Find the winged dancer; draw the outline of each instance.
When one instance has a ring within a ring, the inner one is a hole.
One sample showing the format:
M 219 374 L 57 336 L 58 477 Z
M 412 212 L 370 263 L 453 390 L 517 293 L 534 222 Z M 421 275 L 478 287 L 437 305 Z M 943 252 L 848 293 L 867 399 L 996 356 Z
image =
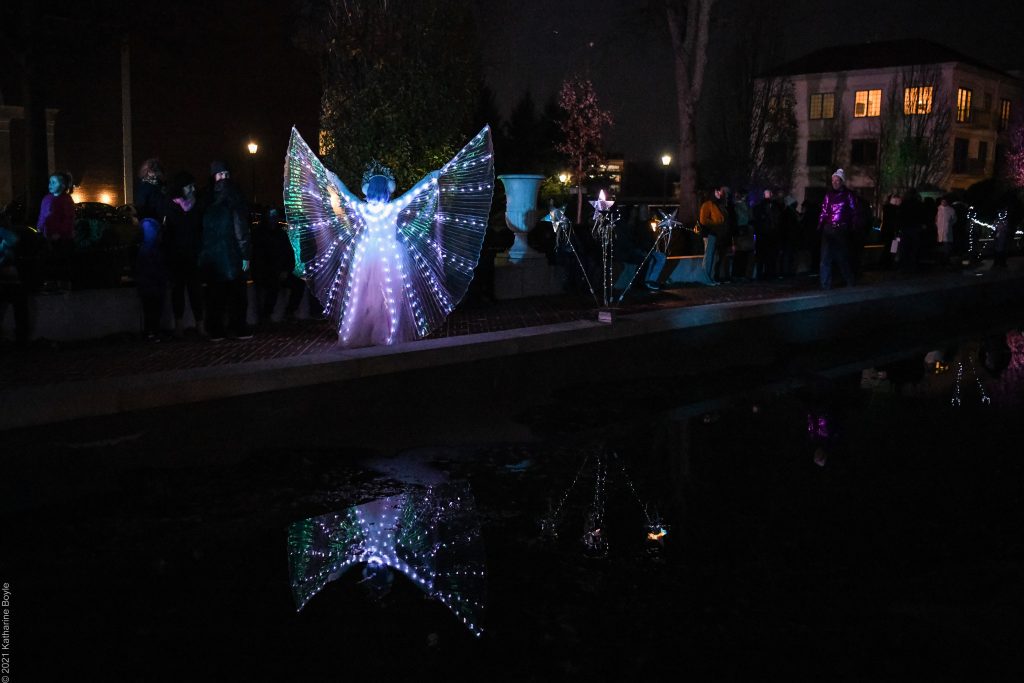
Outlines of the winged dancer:
M 339 345 L 350 347 L 399 343 L 425 337 L 445 319 L 465 294 L 479 260 L 493 193 L 493 157 L 490 128 L 486 126 L 442 168 L 429 173 L 400 197 L 391 199 L 397 187 L 391 170 L 373 161 L 362 177 L 362 200 L 349 190 L 338 176 L 324 166 L 293 127 L 286 161 L 284 193 L 285 209 L 297 265 L 296 274 L 304 278 L 338 329 Z

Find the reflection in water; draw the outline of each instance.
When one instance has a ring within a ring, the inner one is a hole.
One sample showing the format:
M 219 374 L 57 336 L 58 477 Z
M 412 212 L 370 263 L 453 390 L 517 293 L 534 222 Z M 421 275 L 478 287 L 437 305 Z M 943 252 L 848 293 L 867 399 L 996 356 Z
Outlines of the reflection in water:
M 484 551 L 472 496 L 465 485 L 444 484 L 424 490 L 416 490 L 294 523 L 289 527 L 289 562 L 293 596 L 299 611 L 328 583 L 337 579 L 357 565 L 363 564 L 363 584 L 379 597 L 386 593 L 394 579 L 392 569 L 405 575 L 430 597 L 439 600 L 459 618 L 474 635 L 481 636 L 485 594 Z
M 930 351 L 923 358 L 923 363 L 916 357 L 910 357 L 878 367 L 866 368 L 861 375 L 861 387 L 875 394 L 893 393 L 907 397 L 913 396 L 943 398 L 952 408 L 991 407 L 1002 410 L 1024 407 L 1024 333 L 1018 328 L 1004 333 Z
M 1009 360 L 1008 364 L 993 387 L 993 392 L 997 399 L 997 403 L 1009 407 L 1024 407 L 1024 331 L 1017 329 L 1006 332 L 1005 339 L 1009 352 Z
M 593 477 L 593 487 L 583 519 L 583 531 L 581 539 L 585 555 L 592 558 L 606 558 L 610 549 L 605 520 L 608 496 L 609 462 L 613 463 L 612 472 L 616 483 L 627 488 L 639 506 L 644 516 L 644 531 L 648 552 L 659 555 L 671 528 L 655 512 L 651 512 L 649 505 L 643 502 L 620 457 L 614 452 L 608 455 L 602 445 L 587 454 L 573 480 L 561 496 L 557 507 L 550 507 L 540 524 L 542 535 L 551 540 L 558 538 L 565 505 L 580 479 L 588 474 Z
M 965 380 L 964 360 L 959 361 L 958 363 L 953 396 L 951 400 L 951 406 L 958 407 L 962 405 L 961 388 L 965 381 L 969 382 L 973 378 L 980 400 L 983 405 L 987 405 L 991 403 L 991 399 L 987 393 L 979 375 L 973 355 L 968 355 L 968 359 L 969 377 Z

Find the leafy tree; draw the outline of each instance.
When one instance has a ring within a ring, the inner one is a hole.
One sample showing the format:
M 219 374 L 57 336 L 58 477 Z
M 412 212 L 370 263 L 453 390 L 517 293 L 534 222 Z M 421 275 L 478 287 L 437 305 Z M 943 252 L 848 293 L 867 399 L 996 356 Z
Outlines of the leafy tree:
M 712 173 L 711 177 L 739 185 L 749 182 L 757 183 L 764 172 L 761 143 L 767 144 L 768 161 L 776 161 L 782 150 L 777 140 L 761 139 L 783 121 L 777 120 L 766 107 L 781 94 L 775 90 L 786 85 L 778 77 L 767 79 L 759 77 L 769 66 L 778 63 L 785 33 L 782 13 L 777 5 L 770 3 L 748 3 L 741 0 L 725 0 L 711 19 L 711 32 L 731 38 L 728 45 L 711 47 L 718 61 L 715 71 L 717 75 L 703 95 L 700 129 L 706 131 L 701 150 L 701 172 L 708 166 Z M 751 131 L 750 138 L 735 134 L 739 130 Z M 767 80 L 771 80 L 767 91 L 760 90 Z M 764 181 L 775 183 L 773 178 Z
M 564 113 L 564 119 L 559 123 L 565 139 L 557 146 L 557 150 L 569 156 L 577 189 L 577 221 L 581 221 L 582 213 L 582 186 L 583 176 L 590 166 L 600 161 L 603 156 L 602 129 L 614 123 L 611 114 L 598 106 L 597 97 L 591 81 L 577 76 L 563 82 L 559 94 L 559 106 Z
M 391 168 L 400 187 L 411 185 L 429 170 L 440 167 L 458 150 L 472 130 L 473 117 L 478 108 L 481 79 L 475 39 L 477 32 L 469 0 L 305 0 L 295 40 L 318 57 L 323 84 L 319 152 L 344 180 L 358 187 L 363 168 L 370 159 L 377 159 Z
M 893 190 L 944 184 L 949 171 L 949 165 L 953 109 L 938 68 L 933 66 L 909 66 L 893 77 L 876 128 L 879 144 L 878 164 L 876 170 L 875 185 L 881 195 Z
M 1019 188 L 1024 187 L 1024 116 L 1017 115 L 1009 131 L 1009 138 L 1010 144 L 1005 159 L 1005 175 L 1011 183 Z
M 751 108 L 749 146 L 749 178 L 752 183 L 761 186 L 791 187 L 796 158 L 797 123 L 795 113 L 796 102 L 793 82 L 787 78 L 768 78 L 757 82 L 754 88 Z

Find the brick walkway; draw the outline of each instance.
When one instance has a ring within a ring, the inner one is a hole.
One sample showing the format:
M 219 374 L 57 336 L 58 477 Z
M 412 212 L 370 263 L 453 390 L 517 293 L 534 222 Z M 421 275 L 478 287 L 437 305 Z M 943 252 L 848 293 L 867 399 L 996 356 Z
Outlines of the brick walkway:
M 193 337 L 180 340 L 166 339 L 160 343 L 146 342 L 128 335 L 72 344 L 38 343 L 31 351 L 15 352 L 8 346 L 0 347 L 0 386 L 7 388 L 189 369 L 308 355 L 330 350 L 336 342 L 336 335 L 329 323 L 313 321 L 282 322 L 266 330 L 259 330 L 251 340 L 211 342 Z M 596 318 L 596 308 L 586 295 L 560 295 L 498 302 L 467 302 L 453 313 L 433 337 L 447 337 L 523 328 Z M 805 276 L 783 280 L 735 283 L 712 287 L 694 285 L 653 293 L 635 287 L 618 308 L 620 315 L 669 308 L 790 297 L 817 291 L 817 280 Z M 867 273 L 861 285 L 866 286 L 899 276 L 891 274 Z

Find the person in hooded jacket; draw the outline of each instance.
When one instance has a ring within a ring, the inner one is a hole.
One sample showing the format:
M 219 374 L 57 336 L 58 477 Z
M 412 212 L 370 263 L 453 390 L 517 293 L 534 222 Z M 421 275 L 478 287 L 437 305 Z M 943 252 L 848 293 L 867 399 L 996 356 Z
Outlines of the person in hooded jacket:
M 204 307 L 201 273 L 199 267 L 199 255 L 202 244 L 203 233 L 202 214 L 197 201 L 195 179 L 190 173 L 183 171 L 175 175 L 169 187 L 169 196 L 163 223 L 162 243 L 171 285 L 171 300 L 175 324 L 174 333 L 177 338 L 183 337 L 186 294 L 196 325 L 196 331 L 201 336 L 205 336 Z
M 225 313 L 228 320 L 228 331 L 235 339 L 250 339 L 252 335 L 247 323 L 248 296 L 247 285 L 251 249 L 250 228 L 244 217 L 245 205 L 241 192 L 229 177 L 216 182 L 214 200 L 203 215 L 203 241 L 199 261 L 207 289 L 206 312 L 206 329 L 212 342 L 223 340 L 225 332 Z

